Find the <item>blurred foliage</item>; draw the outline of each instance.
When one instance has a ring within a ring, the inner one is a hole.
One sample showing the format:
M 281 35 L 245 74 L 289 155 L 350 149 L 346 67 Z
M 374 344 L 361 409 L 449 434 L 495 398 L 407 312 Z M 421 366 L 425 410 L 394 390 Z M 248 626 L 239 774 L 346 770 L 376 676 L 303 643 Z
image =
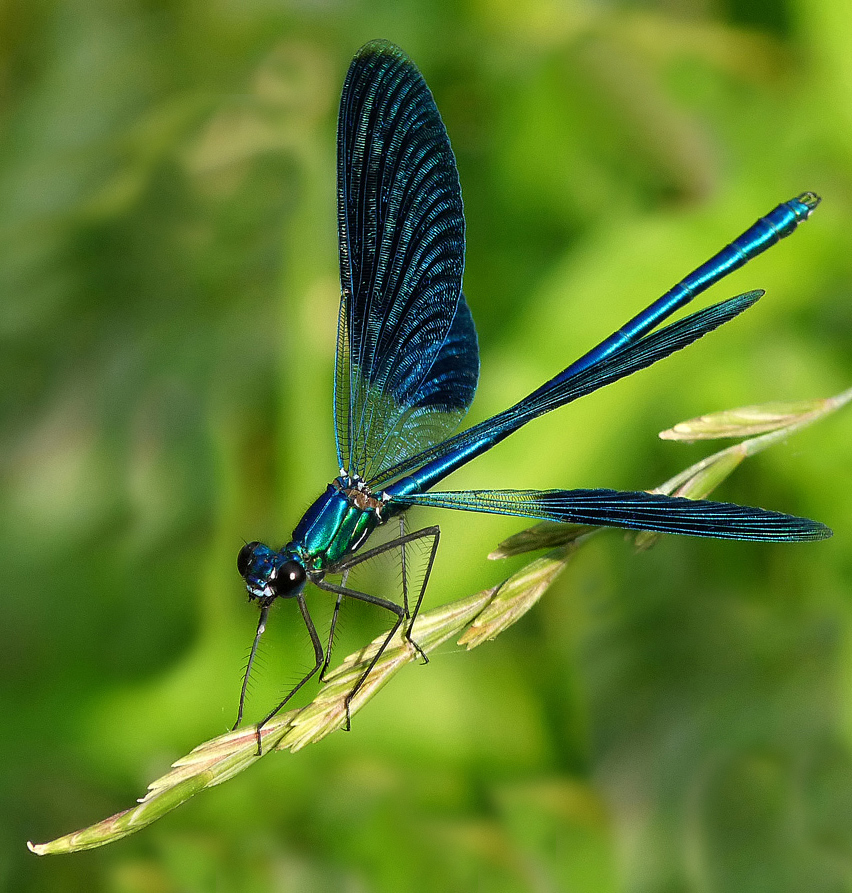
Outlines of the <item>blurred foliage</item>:
M 536 423 L 452 478 L 453 486 L 650 486 L 705 454 L 699 446 L 659 443 L 654 434 L 680 419 L 737 405 L 828 396 L 852 381 L 852 54 L 852 10 L 844 0 L 548 0 L 451 3 L 234 0 L 177 3 L 166 0 L 8 0 L 0 4 L 0 544 L 2 747 L 0 883 L 7 890 L 202 891 L 461 889 L 619 891 L 841 891 L 852 887 L 852 656 L 849 418 L 840 414 L 752 461 L 718 495 L 818 518 L 837 530 L 826 544 L 784 547 L 669 539 L 637 558 L 617 534 L 597 538 L 534 611 L 496 643 L 466 655 L 445 646 L 427 667 L 407 670 L 342 732 L 290 759 L 271 759 L 123 843 L 93 853 L 39 860 L 23 848 L 116 811 L 190 746 L 230 726 L 255 619 L 233 567 L 242 538 L 285 541 L 303 509 L 336 472 L 330 406 L 337 296 L 333 141 L 337 98 L 351 54 L 370 37 L 394 39 L 415 58 L 435 94 L 457 154 L 469 225 L 465 288 L 482 338 L 483 378 L 471 418 L 483 418 L 534 388 L 779 202 L 809 188 L 826 200 L 803 230 L 715 288 L 713 299 L 763 286 L 769 294 L 746 316 L 674 358 Z M 508 571 L 483 557 L 522 523 L 445 513 L 430 606 L 498 582 Z M 263 673 L 249 707 L 258 715 L 311 659 L 302 631 L 282 605 L 271 623 Z M 347 610 L 340 654 L 374 636 L 382 618 Z

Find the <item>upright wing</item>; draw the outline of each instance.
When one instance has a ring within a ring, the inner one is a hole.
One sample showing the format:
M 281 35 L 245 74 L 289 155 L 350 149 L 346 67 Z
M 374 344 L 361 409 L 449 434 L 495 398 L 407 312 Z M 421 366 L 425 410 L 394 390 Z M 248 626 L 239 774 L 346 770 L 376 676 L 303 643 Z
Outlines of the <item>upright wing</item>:
M 432 492 L 391 500 L 392 505 L 418 505 L 517 516 L 545 520 L 726 539 L 779 542 L 819 540 L 831 536 L 831 530 L 821 523 L 803 518 L 741 505 L 683 498 L 645 492 L 627 492 L 604 489 L 533 491 L 495 490 Z
M 335 424 L 340 467 L 367 480 L 448 436 L 465 414 L 473 398 L 480 370 L 474 325 L 461 291 L 464 254 L 464 220 L 458 176 L 448 137 L 431 94 L 416 66 L 400 49 L 384 41 L 372 41 L 359 50 L 350 67 L 343 90 L 338 123 L 338 212 L 342 298 L 340 309 L 335 377 Z

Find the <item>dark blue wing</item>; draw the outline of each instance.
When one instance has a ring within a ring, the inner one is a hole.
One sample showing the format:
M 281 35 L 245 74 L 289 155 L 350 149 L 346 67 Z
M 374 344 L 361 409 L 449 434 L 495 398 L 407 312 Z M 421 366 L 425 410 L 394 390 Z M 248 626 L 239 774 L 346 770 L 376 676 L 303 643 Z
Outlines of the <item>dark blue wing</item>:
M 387 470 L 387 477 L 403 479 L 385 489 L 393 496 L 403 496 L 429 488 L 453 470 L 494 445 L 530 420 L 646 367 L 683 348 L 752 306 L 762 295 L 763 291 L 754 291 L 703 309 L 625 346 L 618 351 L 569 377 L 558 376 L 513 406 L 440 444 L 435 445 Z
M 520 491 L 504 490 L 438 492 L 420 494 L 390 502 L 401 506 L 418 505 L 516 516 L 545 520 L 726 539 L 778 542 L 817 540 L 829 537 L 832 530 L 816 521 L 741 505 L 683 498 L 645 492 L 626 492 L 603 489 L 581 490 Z
M 369 442 L 369 467 L 365 475 L 372 488 L 379 488 L 388 478 L 381 472 L 396 464 L 400 457 L 408 458 L 423 449 L 424 444 L 431 445 L 444 440 L 457 427 L 473 399 L 478 382 L 479 364 L 478 343 L 472 316 L 463 295 L 461 295 L 452 325 L 427 375 L 423 377 L 417 390 L 398 404 L 398 409 L 391 415 L 386 416 L 382 428 L 384 435 L 381 441 L 375 435 Z
M 464 252 L 464 221 L 458 176 L 449 140 L 429 89 L 412 61 L 398 47 L 376 40 L 363 47 L 353 59 L 343 88 L 338 127 L 338 213 L 342 291 L 335 376 L 335 416 L 338 457 L 342 469 L 369 480 L 381 475 L 382 470 L 445 438 L 458 424 L 472 401 L 478 376 L 478 349 L 472 320 L 461 293 Z
M 814 193 L 804 193 L 796 198 L 781 204 L 750 227 L 736 239 L 590 351 L 516 405 L 445 442 L 427 449 L 385 471 L 387 480 L 408 476 L 396 486 L 396 496 L 427 489 L 537 416 L 660 359 L 679 345 L 670 346 L 648 334 L 667 317 L 722 278 L 794 231 L 816 208 L 820 200 Z M 694 333 L 691 340 L 713 327 L 730 318 L 729 311 L 737 308 L 737 304 L 729 302 L 711 309 L 711 319 L 699 313 L 688 319 Z M 670 335 L 686 336 L 687 332 L 676 324 L 663 331 Z

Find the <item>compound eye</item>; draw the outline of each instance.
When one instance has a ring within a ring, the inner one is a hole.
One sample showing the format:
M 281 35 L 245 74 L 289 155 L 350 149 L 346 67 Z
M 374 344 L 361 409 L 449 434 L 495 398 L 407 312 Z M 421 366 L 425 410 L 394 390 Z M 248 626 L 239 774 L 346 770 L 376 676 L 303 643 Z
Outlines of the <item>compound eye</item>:
M 290 560 L 285 562 L 280 566 L 274 579 L 270 584 L 278 596 L 286 596 L 302 585 L 306 578 L 306 573 L 304 567 L 297 561 Z
M 252 542 L 243 546 L 240 551 L 237 558 L 237 568 L 240 576 L 245 577 L 248 571 L 250 563 L 254 553 L 255 549 L 259 544 L 258 542 Z

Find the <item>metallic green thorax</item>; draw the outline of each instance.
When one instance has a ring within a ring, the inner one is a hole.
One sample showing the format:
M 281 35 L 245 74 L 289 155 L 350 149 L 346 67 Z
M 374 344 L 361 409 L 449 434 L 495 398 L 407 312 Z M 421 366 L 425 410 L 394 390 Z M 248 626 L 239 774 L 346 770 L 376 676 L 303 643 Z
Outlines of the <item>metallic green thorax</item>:
M 298 552 L 309 571 L 321 571 L 333 565 L 345 555 L 357 551 L 373 530 L 385 521 L 388 513 L 384 503 L 367 492 L 351 486 L 348 480 L 337 478 L 306 512 L 292 535 L 292 542 L 288 548 Z

